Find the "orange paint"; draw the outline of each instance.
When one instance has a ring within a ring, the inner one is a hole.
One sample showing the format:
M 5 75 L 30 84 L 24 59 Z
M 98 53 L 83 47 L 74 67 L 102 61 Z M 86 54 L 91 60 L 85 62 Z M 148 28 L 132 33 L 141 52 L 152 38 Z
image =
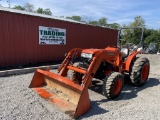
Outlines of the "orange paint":
M 33 90 L 37 92 L 41 97 L 45 99 L 49 99 L 52 95 L 44 89 L 42 88 L 33 88 Z
M 139 52 L 134 52 L 130 55 L 128 57 L 126 61 L 122 61 L 122 54 L 119 49 L 120 48 L 112 47 L 108 47 L 104 49 L 85 49 L 85 50 L 77 48 L 71 50 L 68 54 L 65 59 L 62 63 L 58 70 L 58 74 L 53 73 L 48 70 L 49 69 L 45 70 L 37 69 L 31 82 L 30 87 L 42 97 L 50 102 L 66 113 L 71 115 L 73 117 L 78 117 L 87 112 L 90 108 L 90 103 L 88 91 L 88 87 L 92 86 L 92 80 L 97 71 L 97 70 L 101 64 L 102 63 L 106 63 L 110 65 L 111 67 L 107 69 L 104 70 L 107 77 L 111 72 L 119 72 L 123 74 L 125 70 L 125 72 L 129 72 L 129 70 L 131 63 L 136 56 Z M 93 54 L 93 57 L 87 70 L 72 65 L 72 61 L 75 57 L 79 57 L 81 54 L 81 52 L 84 52 Z M 84 75 L 82 79 L 82 84 L 75 83 L 74 81 L 66 77 L 68 70 L 72 70 L 76 72 L 81 73 Z M 118 80 L 115 84 L 114 90 L 113 90 L 116 95 L 120 92 L 122 85 L 122 81 Z M 148 71 L 147 70 L 147 66 L 144 68 L 144 72 Z M 46 85 L 49 89 L 45 88 Z

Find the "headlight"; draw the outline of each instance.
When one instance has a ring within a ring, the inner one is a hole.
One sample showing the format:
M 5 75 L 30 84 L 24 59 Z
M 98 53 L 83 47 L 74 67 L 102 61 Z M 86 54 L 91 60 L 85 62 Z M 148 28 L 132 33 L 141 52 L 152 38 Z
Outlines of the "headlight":
M 81 57 L 88 58 L 92 58 L 92 54 L 88 53 L 81 53 Z

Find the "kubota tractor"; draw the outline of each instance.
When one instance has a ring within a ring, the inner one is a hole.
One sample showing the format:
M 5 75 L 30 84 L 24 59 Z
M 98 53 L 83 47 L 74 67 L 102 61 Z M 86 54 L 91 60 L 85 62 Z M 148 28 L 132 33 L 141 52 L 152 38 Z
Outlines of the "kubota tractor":
M 61 110 L 75 118 L 76 118 L 85 113 L 90 109 L 90 103 L 88 91 L 88 88 L 92 86 L 92 79 L 95 78 L 99 79 L 103 81 L 103 86 L 102 91 L 103 95 L 107 98 L 112 99 L 116 98 L 121 92 L 124 82 L 124 74 L 129 73 L 132 84 L 136 86 L 141 86 L 147 81 L 149 73 L 150 66 L 148 58 L 137 57 L 136 55 L 142 52 L 136 51 L 136 50 L 129 54 L 128 48 L 121 48 L 108 46 L 104 49 L 84 49 L 76 48 L 71 50 L 66 56 L 64 60 L 58 69 L 58 73 L 56 74 L 49 71 L 49 69 L 44 70 L 38 69 L 36 71 L 29 87 L 39 94 L 40 96 L 49 101 L 59 108 Z

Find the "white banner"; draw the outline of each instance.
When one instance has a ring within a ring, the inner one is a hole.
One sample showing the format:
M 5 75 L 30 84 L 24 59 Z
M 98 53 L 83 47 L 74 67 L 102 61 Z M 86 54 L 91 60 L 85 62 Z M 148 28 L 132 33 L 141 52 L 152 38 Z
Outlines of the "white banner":
M 39 44 L 64 44 L 65 46 L 66 42 L 66 29 L 56 28 L 49 27 L 39 26 Z

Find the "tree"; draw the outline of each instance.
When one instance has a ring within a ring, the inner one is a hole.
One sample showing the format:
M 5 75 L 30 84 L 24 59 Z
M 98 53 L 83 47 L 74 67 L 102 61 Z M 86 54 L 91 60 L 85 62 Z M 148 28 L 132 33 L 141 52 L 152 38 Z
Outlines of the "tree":
M 16 5 L 12 8 L 14 9 L 21 10 L 25 10 L 25 8 L 19 5 Z
M 99 24 L 99 22 L 97 21 L 90 21 L 87 23 L 93 25 L 98 26 Z
M 128 40 L 126 41 L 132 43 L 136 44 L 140 43 L 140 40 L 142 32 L 141 28 L 137 29 L 127 29 L 123 31 L 124 34 L 123 39 Z M 145 28 L 145 20 L 140 16 L 136 16 L 134 19 L 134 21 L 128 25 L 129 28 L 136 27 L 140 27 L 140 26 Z
M 38 13 L 43 14 L 43 8 L 39 8 L 35 11 Z
M 48 15 L 52 15 L 52 11 L 51 13 L 50 9 L 47 9 L 43 10 L 43 8 L 39 8 L 35 11 L 38 13 Z
M 140 16 L 136 16 L 134 19 L 134 23 L 133 21 L 130 25 L 131 27 L 140 26 L 145 28 L 146 24 L 145 26 L 145 20 Z
M 98 20 L 99 21 L 93 20 L 88 20 L 90 21 L 86 23 L 97 26 L 103 26 L 103 27 L 107 26 L 107 18 L 103 17 Z
M 48 8 L 44 10 L 43 13 L 43 14 L 48 15 L 52 15 L 52 13 L 49 8 Z
M 160 32 L 157 30 L 150 29 L 146 29 L 144 34 L 145 40 L 145 41 L 147 44 L 148 45 L 151 43 L 156 43 L 160 44 Z
M 26 11 L 30 12 L 34 12 L 34 5 L 29 3 L 25 3 L 24 7 Z
M 101 26 L 106 26 L 107 24 L 107 18 L 103 17 L 98 20 L 98 24 Z
M 113 23 L 106 25 L 110 28 L 115 29 L 119 29 L 121 26 L 117 23 Z
M 92 18 L 90 17 L 84 16 L 84 15 L 80 17 L 82 18 L 81 22 L 83 22 L 87 24 L 88 22 L 92 20 Z
M 81 22 L 82 21 L 82 17 L 80 16 L 70 16 L 72 17 L 68 16 L 65 18 L 70 19 Z

